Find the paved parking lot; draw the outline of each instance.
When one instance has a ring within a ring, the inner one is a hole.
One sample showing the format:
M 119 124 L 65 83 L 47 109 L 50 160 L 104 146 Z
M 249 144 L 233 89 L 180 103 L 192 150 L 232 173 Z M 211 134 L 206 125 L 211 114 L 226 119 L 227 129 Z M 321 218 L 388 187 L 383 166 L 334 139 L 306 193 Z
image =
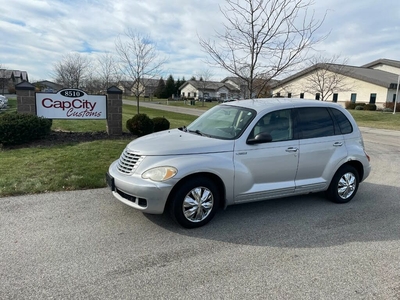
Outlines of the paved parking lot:
M 174 224 L 168 215 L 157 216 L 145 215 L 115 200 L 106 189 L 54 193 L 16 197 L 0 198 L 0 299 L 268 299 L 400 299 L 400 154 L 400 136 L 398 132 L 380 131 L 364 128 L 363 133 L 372 162 L 373 171 L 367 181 L 361 184 L 358 194 L 350 203 L 342 205 L 333 204 L 320 195 L 305 196 L 234 206 L 219 212 L 207 226 L 193 230 L 185 230 Z

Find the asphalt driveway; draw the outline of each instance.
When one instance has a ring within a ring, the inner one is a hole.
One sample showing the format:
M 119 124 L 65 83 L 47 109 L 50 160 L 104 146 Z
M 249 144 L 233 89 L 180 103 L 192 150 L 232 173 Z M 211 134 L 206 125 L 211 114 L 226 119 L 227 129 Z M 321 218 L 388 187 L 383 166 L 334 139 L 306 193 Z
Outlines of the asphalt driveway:
M 235 206 L 219 212 L 207 226 L 193 230 L 185 230 L 174 224 L 168 215 L 145 215 L 115 200 L 107 188 L 101 189 L 0 198 L 0 299 L 265 299 L 400 299 L 400 154 L 400 133 L 362 128 L 366 145 L 372 160 L 373 171 L 368 179 L 362 184 L 356 197 L 349 204 L 339 205 L 327 201 L 322 194 L 282 199 Z

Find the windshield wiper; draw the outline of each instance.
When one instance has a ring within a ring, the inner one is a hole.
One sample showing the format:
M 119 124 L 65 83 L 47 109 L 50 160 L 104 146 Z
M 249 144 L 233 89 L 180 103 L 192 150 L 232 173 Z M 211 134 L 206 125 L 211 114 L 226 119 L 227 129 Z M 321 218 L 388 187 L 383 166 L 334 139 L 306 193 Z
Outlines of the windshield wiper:
M 190 133 L 195 133 L 201 136 L 207 136 L 207 135 L 203 133 L 199 130 L 189 130 Z

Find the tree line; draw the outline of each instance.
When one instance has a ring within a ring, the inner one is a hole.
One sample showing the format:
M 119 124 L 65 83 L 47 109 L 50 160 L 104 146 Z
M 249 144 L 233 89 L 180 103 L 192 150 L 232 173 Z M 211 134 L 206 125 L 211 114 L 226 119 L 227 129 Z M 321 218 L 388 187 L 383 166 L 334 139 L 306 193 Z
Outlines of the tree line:
M 178 78 L 175 82 L 173 75 L 169 75 L 167 79 L 165 80 L 161 77 L 159 80 L 158 85 L 154 92 L 154 96 L 158 98 L 162 98 L 179 97 L 180 93 L 179 89 L 181 85 L 183 85 L 186 81 L 184 76 L 182 79 Z
M 311 9 L 314 4 L 313 0 L 225 0 L 225 6 L 220 5 L 221 18 L 224 29 L 208 39 L 199 37 L 199 45 L 209 58 L 208 62 L 209 66 L 218 66 L 245 82 L 249 97 L 258 97 L 257 91 L 263 91 L 262 87 L 255 87 L 261 79 L 265 86 L 278 77 L 297 69 L 306 61 L 309 51 L 327 35 L 317 34 L 325 18 L 324 14 L 318 21 Z M 80 54 L 68 55 L 55 65 L 54 74 L 57 82 L 70 87 L 79 87 L 84 86 L 86 90 L 99 89 L 104 89 L 112 83 L 127 81 L 133 82 L 131 90 L 136 98 L 139 110 L 139 99 L 144 93 L 142 81 L 146 78 L 161 78 L 163 64 L 168 60 L 158 49 L 156 42 L 146 35 L 139 33 L 132 29 L 127 29 L 125 34 L 118 36 L 115 42 L 115 57 L 108 53 L 99 58 L 96 64 L 96 73 L 88 72 L 88 67 L 92 68 L 93 64 Z M 179 78 L 176 83 L 171 75 L 165 81 L 160 79 L 156 94 L 161 97 L 176 94 Z
M 54 65 L 53 70 L 53 75 L 55 82 L 61 85 L 65 88 L 73 88 L 82 89 L 91 94 L 102 93 L 107 90 L 110 86 L 119 86 L 127 89 L 135 96 L 143 96 L 144 89 L 147 88 L 146 83 L 150 78 L 154 80 L 155 74 L 147 76 L 142 75 L 135 77 L 128 77 L 122 72 L 116 58 L 109 53 L 103 54 L 94 61 L 80 53 L 69 53 Z M 158 84 L 151 95 L 158 98 L 179 97 L 180 93 L 179 89 L 186 81 L 184 76 L 175 80 L 171 73 L 165 80 L 162 76 L 158 79 Z M 136 89 L 136 82 L 142 82 L 140 88 Z M 203 82 L 203 76 L 199 74 L 199 80 Z M 196 76 L 192 76 L 189 80 L 196 80 Z

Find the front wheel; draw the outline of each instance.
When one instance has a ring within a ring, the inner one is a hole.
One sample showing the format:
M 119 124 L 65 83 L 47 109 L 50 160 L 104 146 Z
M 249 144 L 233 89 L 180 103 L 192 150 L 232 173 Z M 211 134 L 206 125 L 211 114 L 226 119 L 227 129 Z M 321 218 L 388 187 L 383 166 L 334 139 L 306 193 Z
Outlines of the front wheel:
M 346 203 L 350 201 L 355 195 L 358 189 L 359 183 L 359 175 L 357 171 L 353 166 L 345 165 L 338 170 L 334 176 L 329 187 L 327 191 L 327 195 L 330 200 L 336 203 Z
M 214 216 L 219 204 L 219 193 L 217 188 L 213 181 L 205 177 L 199 177 L 195 178 L 192 178 L 183 183 L 181 187 L 176 191 L 172 198 L 170 209 L 171 214 L 173 218 L 177 223 L 186 228 L 193 228 L 200 227 L 208 223 Z

